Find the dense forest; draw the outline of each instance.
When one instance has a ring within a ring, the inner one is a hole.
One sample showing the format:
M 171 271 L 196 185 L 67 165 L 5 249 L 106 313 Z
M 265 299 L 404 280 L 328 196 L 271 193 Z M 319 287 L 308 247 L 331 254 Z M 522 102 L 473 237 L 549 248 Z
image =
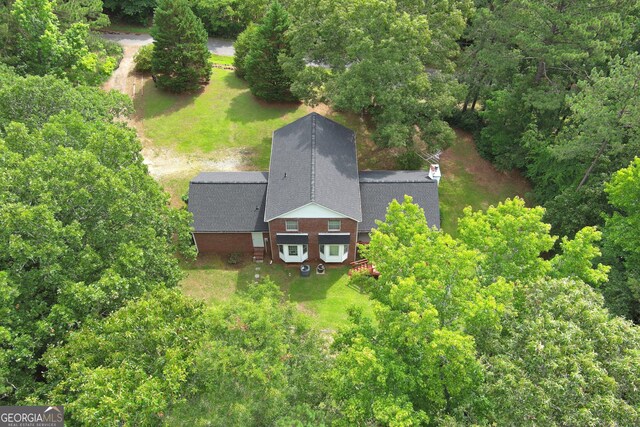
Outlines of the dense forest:
M 164 1 L 144 0 L 4 0 L 0 5 L 0 405 L 64 404 L 67 425 L 281 425 L 640 425 L 640 169 L 640 26 L 640 3 L 631 0 L 471 1 L 418 2 L 410 0 L 188 0 Z M 247 80 L 254 95 L 269 101 L 297 100 L 361 114 L 370 121 L 375 143 L 396 149 L 400 166 L 420 168 L 420 153 L 448 148 L 458 126 L 474 133 L 480 153 L 502 170 L 519 169 L 532 183 L 529 208 L 518 197 L 482 211 L 465 210 L 454 236 L 428 228 L 422 211 L 409 198 L 392 203 L 363 253 L 381 273 L 380 280 L 356 274 L 351 283 L 369 293 L 376 312 L 372 319 L 352 309 L 350 326 L 328 337 L 309 325 L 308 319 L 267 279 L 212 307 L 183 295 L 177 286 L 183 274 L 178 264 L 194 258 L 188 211 L 175 208 L 144 165 L 138 135 L 125 122 L 134 110 L 129 96 L 99 88 L 121 61 L 122 49 L 98 34 L 112 18 L 147 24 L 153 22 L 157 45 L 147 62 L 160 73 L 160 86 L 172 91 L 192 90 L 208 80 L 206 35 L 236 37 L 236 72 Z M 181 24 L 193 49 L 170 52 Z

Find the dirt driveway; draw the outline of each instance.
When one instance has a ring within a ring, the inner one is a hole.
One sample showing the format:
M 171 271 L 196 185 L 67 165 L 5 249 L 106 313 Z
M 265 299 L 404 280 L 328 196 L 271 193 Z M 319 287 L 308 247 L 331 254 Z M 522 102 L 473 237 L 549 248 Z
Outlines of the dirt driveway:
M 158 180 L 165 180 L 198 172 L 203 170 L 214 171 L 231 171 L 240 170 L 242 163 L 242 157 L 237 153 L 230 153 L 223 158 L 202 158 L 198 156 L 180 154 L 170 149 L 155 147 L 151 141 L 144 136 L 144 128 L 141 122 L 132 117 L 127 123 L 136 129 L 143 145 L 142 154 L 151 175 Z M 110 78 L 103 86 L 104 90 L 117 90 L 133 98 L 141 91 L 146 78 L 133 71 L 134 65 L 133 58 L 141 47 L 153 42 L 152 36 L 145 34 L 120 34 L 104 33 L 103 37 L 118 43 L 123 47 L 124 53 L 122 61 Z M 208 46 L 211 52 L 219 55 L 233 56 L 234 52 L 232 41 L 217 39 L 209 39 Z

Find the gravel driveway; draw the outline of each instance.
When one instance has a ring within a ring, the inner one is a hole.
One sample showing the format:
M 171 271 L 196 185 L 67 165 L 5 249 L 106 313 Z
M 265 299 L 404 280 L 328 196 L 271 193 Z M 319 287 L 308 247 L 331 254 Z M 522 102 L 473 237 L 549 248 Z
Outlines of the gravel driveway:
M 124 47 L 140 47 L 152 43 L 153 40 L 151 36 L 147 34 L 135 34 L 113 33 L 103 33 L 104 38 L 117 42 Z M 234 54 L 233 41 L 215 38 L 208 38 L 208 48 L 212 53 L 224 56 L 233 56 Z

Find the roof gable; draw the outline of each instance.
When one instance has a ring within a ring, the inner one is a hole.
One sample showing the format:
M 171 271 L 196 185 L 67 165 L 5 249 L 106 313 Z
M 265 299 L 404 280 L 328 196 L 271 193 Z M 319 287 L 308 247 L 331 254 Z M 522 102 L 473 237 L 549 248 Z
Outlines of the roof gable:
M 295 209 L 289 212 L 282 214 L 277 218 L 349 218 L 342 214 L 313 202 L 306 205 Z
M 355 132 L 316 113 L 312 113 L 273 132 L 270 168 L 270 180 L 267 190 L 265 212 L 265 221 L 269 221 L 310 203 L 315 203 L 358 221 L 362 219 L 355 139 Z

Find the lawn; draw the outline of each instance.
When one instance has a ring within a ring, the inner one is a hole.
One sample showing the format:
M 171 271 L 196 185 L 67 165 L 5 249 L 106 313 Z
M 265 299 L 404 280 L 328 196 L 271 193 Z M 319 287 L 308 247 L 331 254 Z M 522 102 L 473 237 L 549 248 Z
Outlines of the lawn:
M 210 57 L 209 61 L 211 64 L 232 65 L 233 65 L 234 61 L 234 57 L 232 56 L 226 56 L 215 54 L 212 53 Z
M 249 166 L 262 170 L 268 169 L 272 131 L 303 116 L 309 111 L 302 104 L 292 103 L 270 104 L 259 101 L 251 95 L 245 83 L 236 77 L 233 72 L 220 69 L 213 69 L 210 83 L 203 91 L 193 94 L 177 96 L 159 91 L 148 83 L 144 87 L 144 96 L 136 98 L 136 111 L 142 119 L 145 136 L 157 146 L 170 148 L 182 154 L 200 154 L 218 153 L 222 156 L 241 149 L 248 153 Z
M 471 135 L 462 131 L 456 131 L 457 137 L 452 147 L 445 151 L 441 157 L 440 164 L 443 175 L 439 189 L 441 216 L 441 226 L 444 231 L 455 236 L 458 219 L 466 206 L 471 206 L 474 210 L 487 208 L 492 205 L 496 205 L 507 198 L 512 198 L 517 195 L 526 199 L 526 195 L 531 189 L 530 184 L 515 171 L 506 173 L 496 170 L 491 163 L 479 156 Z
M 246 82 L 236 77 L 233 72 L 221 69 L 213 69 L 210 83 L 200 92 L 184 95 L 175 95 L 157 90 L 149 79 L 146 83 L 144 89 L 135 101 L 137 119 L 142 121 L 145 137 L 153 141 L 155 146 L 170 148 L 182 154 L 202 154 L 219 153 L 223 156 L 231 151 L 241 150 L 249 155 L 245 162 L 247 169 L 268 170 L 272 135 L 273 131 L 313 111 L 317 111 L 356 131 L 361 167 L 376 166 L 371 164 L 371 160 L 387 159 L 385 150 L 374 147 L 370 139 L 366 121 L 358 115 L 333 111 L 323 105 L 314 109 L 299 103 L 268 103 L 255 98 L 250 92 Z M 229 64 L 233 58 L 216 56 L 211 61 Z
M 293 303 L 312 319 L 313 324 L 320 330 L 335 330 L 348 325 L 347 309 L 351 306 L 361 307 L 366 316 L 374 316 L 369 297 L 350 286 L 346 267 L 329 268 L 324 276 L 314 274 L 306 278 L 300 277 L 297 268 L 290 268 L 279 265 L 260 264 L 248 262 L 239 267 L 228 266 L 220 257 L 205 257 L 199 259 L 196 263 L 183 266 L 187 275 L 181 283 L 184 293 L 193 297 L 201 299 L 210 304 L 229 299 L 236 291 L 244 289 L 254 280 L 257 273 L 261 278 L 268 276 L 280 286 L 287 299 Z

